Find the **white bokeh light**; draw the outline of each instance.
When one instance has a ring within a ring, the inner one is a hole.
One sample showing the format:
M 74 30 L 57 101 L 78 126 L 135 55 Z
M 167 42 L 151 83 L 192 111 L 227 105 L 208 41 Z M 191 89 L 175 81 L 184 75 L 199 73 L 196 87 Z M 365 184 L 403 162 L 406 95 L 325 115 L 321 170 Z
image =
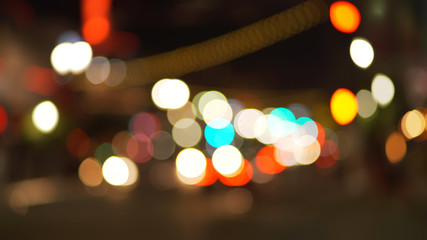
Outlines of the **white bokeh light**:
M 187 102 L 189 98 L 190 92 L 188 87 L 186 83 L 181 80 L 177 79 L 162 79 L 155 84 L 152 89 L 152 93 L 151 97 L 156 106 L 162 109 L 177 109 L 183 107 Z
M 392 100 L 394 96 L 395 92 L 394 84 L 393 83 L 390 78 L 383 74 L 376 74 L 372 82 L 371 89 L 371 90 L 373 97 L 378 103 L 381 107 L 384 107 L 388 105 Z
M 51 54 L 51 63 L 55 71 L 60 75 L 64 75 L 69 73 L 78 74 L 82 73 L 88 66 L 92 58 L 92 49 L 87 42 L 80 41 L 73 43 L 66 42 L 58 44 L 53 50 Z
M 56 107 L 52 102 L 48 101 L 44 101 L 44 102 L 39 103 L 34 109 L 32 113 L 32 120 L 35 127 L 39 130 L 44 133 L 48 133 L 54 130 L 57 125 L 59 118 L 59 116 L 58 111 Z
M 129 178 L 129 169 L 128 165 L 122 158 L 114 156 L 107 158 L 102 167 L 102 173 L 105 180 L 110 184 L 116 186 L 118 186 L 126 184 Z
M 355 64 L 361 68 L 366 68 L 370 66 L 373 61 L 374 57 L 374 50 L 370 43 L 365 39 L 363 38 L 354 38 L 350 46 L 350 54 L 351 58 Z
M 200 176 L 201 175 L 203 175 L 206 170 L 207 162 L 205 155 L 199 150 L 192 148 L 187 148 L 183 150 L 177 155 L 176 162 L 176 168 L 178 173 L 187 178 L 196 178 Z
M 235 147 L 230 145 L 225 145 L 220 147 L 215 150 L 212 156 L 212 162 L 215 169 L 221 174 L 228 177 L 237 175 L 242 168 L 244 164 L 243 157 L 239 150 Z

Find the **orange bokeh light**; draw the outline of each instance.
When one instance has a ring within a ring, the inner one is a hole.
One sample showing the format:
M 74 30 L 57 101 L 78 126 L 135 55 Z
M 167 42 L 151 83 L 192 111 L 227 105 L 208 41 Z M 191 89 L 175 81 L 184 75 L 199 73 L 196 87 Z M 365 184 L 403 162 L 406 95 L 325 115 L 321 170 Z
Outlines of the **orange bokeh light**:
M 206 159 L 207 163 L 205 173 L 202 180 L 196 184 L 194 185 L 201 186 L 208 186 L 212 185 L 217 181 L 218 177 L 219 174 L 216 171 L 213 166 L 212 162 L 213 161 L 209 158 Z
M 333 26 L 338 30 L 344 33 L 353 33 L 358 27 L 360 23 L 360 19 L 361 19 L 359 10 L 352 4 L 348 2 L 344 1 L 337 1 L 332 4 L 330 8 L 330 19 Z
M 255 163 L 257 167 L 262 173 L 269 174 L 275 174 L 279 173 L 285 169 L 286 167 L 280 164 L 276 161 L 275 152 L 275 148 L 277 148 L 273 145 L 269 145 L 260 149 L 257 154 L 255 159 Z
M 241 186 L 245 185 L 252 179 L 253 173 L 253 169 L 251 164 L 248 160 L 244 159 L 244 165 L 241 171 L 236 175 L 232 177 L 227 177 L 220 174 L 218 174 L 219 178 L 219 179 L 224 185 L 231 186 Z
M 110 24 L 109 20 L 105 17 L 98 17 L 94 18 L 91 18 L 83 23 L 83 36 L 86 40 L 89 43 L 94 45 L 98 44 L 102 42 L 108 37 L 110 30 Z
M 342 125 L 346 125 L 352 122 L 356 116 L 358 112 L 358 105 L 356 97 L 349 89 L 340 88 L 334 92 L 331 98 L 330 107 L 331 112 L 334 119 L 338 124 Z

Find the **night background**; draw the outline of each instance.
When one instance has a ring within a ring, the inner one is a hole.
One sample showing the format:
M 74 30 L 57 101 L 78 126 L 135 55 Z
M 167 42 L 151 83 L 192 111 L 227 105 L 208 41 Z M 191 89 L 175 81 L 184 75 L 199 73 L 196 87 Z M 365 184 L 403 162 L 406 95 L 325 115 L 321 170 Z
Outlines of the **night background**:
M 291 0 L 287 1 L 225 0 L 107 0 L 55 1 L 5 0 L 0 3 L 0 239 L 315 239 L 423 239 L 427 234 L 427 108 L 427 2 L 419 0 L 403 1 L 373 0 L 369 1 Z

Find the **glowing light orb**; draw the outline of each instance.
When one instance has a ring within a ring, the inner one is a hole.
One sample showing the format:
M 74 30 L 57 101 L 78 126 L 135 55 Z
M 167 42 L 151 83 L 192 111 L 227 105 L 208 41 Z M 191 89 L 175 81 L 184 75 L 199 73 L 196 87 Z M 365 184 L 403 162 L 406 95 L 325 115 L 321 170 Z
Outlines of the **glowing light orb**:
M 174 126 L 172 130 L 172 135 L 175 142 L 177 144 L 182 147 L 191 147 L 197 144 L 201 140 L 202 136 L 202 131 L 200 125 L 193 119 L 184 118 L 184 119 L 179 120 Z
M 67 42 L 58 44 L 52 51 L 50 60 L 53 67 L 56 72 L 61 75 L 64 75 L 68 73 L 79 74 L 83 72 L 88 66 L 92 58 L 92 50 L 89 44 L 85 42 L 79 41 L 80 42 L 71 43 Z
M 403 116 L 401 123 L 401 127 L 402 131 L 406 138 L 411 139 L 417 137 L 423 133 L 425 129 L 426 124 L 425 119 L 423 115 L 420 111 L 417 110 L 413 110 L 408 112 Z
M 190 178 L 195 178 L 200 176 L 204 174 L 205 170 L 206 170 L 207 162 L 205 155 L 199 150 L 192 148 L 188 148 L 183 150 L 177 155 L 176 162 L 176 168 L 179 173 L 185 177 Z
M 55 105 L 50 101 L 46 101 L 39 103 L 34 109 L 32 113 L 32 120 L 35 127 L 40 131 L 44 133 L 48 133 L 53 131 L 57 125 L 58 124 L 59 116 L 58 111 Z
M 187 102 L 189 98 L 190 92 L 188 87 L 186 83 L 181 80 L 177 79 L 164 79 L 159 81 L 154 85 L 152 89 L 152 93 L 151 97 L 156 106 L 162 109 L 177 109 L 184 106 Z
M 105 180 L 110 184 L 114 186 L 118 186 L 123 185 L 128 181 L 129 175 L 129 168 L 127 164 L 124 160 L 119 157 L 114 156 L 110 156 L 104 163 L 102 167 L 102 173 Z
M 406 154 L 407 147 L 406 146 L 406 142 L 403 136 L 396 132 L 394 133 L 393 133 L 388 137 L 386 141 L 385 148 L 386 155 L 388 159 L 391 163 L 397 163 L 401 161 L 404 157 Z
M 370 91 L 362 89 L 356 95 L 356 96 L 358 103 L 358 108 L 359 106 L 358 113 L 359 115 L 364 118 L 368 118 L 372 116 L 375 112 L 377 108 L 377 103 L 373 97 Z
M 221 122 L 225 122 L 228 123 L 225 127 L 221 128 L 215 128 L 208 125 L 205 128 L 205 137 L 207 142 L 212 146 L 216 148 L 220 147 L 224 145 L 228 145 L 232 143 L 235 134 L 234 131 L 232 124 L 223 119 L 216 119 L 211 122 L 216 125 L 225 125 L 222 123 L 216 123 L 217 121 Z
M 256 109 L 244 109 L 244 110 L 239 111 L 234 120 L 234 124 L 236 129 L 236 131 L 240 136 L 244 138 L 251 139 L 255 138 L 259 136 L 265 131 L 267 126 L 267 122 L 265 121 L 261 121 L 265 120 L 264 115 L 262 112 Z M 259 120 L 261 118 L 263 119 Z
M 233 115 L 232 109 L 228 102 L 223 100 L 216 99 L 207 103 L 202 112 L 203 118 L 206 124 L 207 124 L 214 128 L 223 128 L 225 127 L 231 122 Z M 218 119 L 222 119 L 226 121 L 216 121 Z
M 92 158 L 86 158 L 80 165 L 78 171 L 78 175 L 81 181 L 86 185 L 92 187 L 99 186 L 102 182 L 103 179 L 102 174 L 102 167 L 101 165 L 96 159 Z
M 275 152 L 276 148 L 272 145 L 268 145 L 260 149 L 257 154 L 255 159 L 255 163 L 257 167 L 262 173 L 269 174 L 275 174 L 279 173 L 285 169 L 286 167 L 283 165 L 279 164 L 276 160 Z
M 110 74 L 111 66 L 110 67 L 110 62 L 106 57 L 98 56 L 93 58 L 88 68 L 86 69 L 85 74 L 89 82 L 96 85 L 101 83 L 107 80 L 107 79 Z
M 352 122 L 356 116 L 358 111 L 358 105 L 357 100 L 354 94 L 347 89 L 341 88 L 334 92 L 331 98 L 330 105 L 330 109 L 333 117 L 336 122 L 341 125 L 346 125 Z
M 330 19 L 333 26 L 338 30 L 344 33 L 353 33 L 358 27 L 360 23 L 360 13 L 358 9 L 352 4 L 348 2 L 344 1 L 337 1 L 332 4 L 330 8 Z
M 372 81 L 371 88 L 372 93 L 373 97 L 378 103 L 381 107 L 384 107 L 388 105 L 392 100 L 394 96 L 395 92 L 394 84 L 393 83 L 390 78 L 383 74 L 376 74 Z
M 289 109 L 285 108 L 277 108 L 272 111 L 271 112 L 268 117 L 268 128 L 272 135 L 273 135 L 277 137 L 285 137 L 293 133 L 294 132 L 296 125 L 295 127 L 296 120 L 294 115 Z
M 239 150 L 235 147 L 230 145 L 225 145 L 216 149 L 213 154 L 212 159 L 213 165 L 217 172 L 227 177 L 231 177 L 237 175 L 242 169 L 244 164 L 243 157 Z
M 205 92 L 201 92 L 200 94 L 196 95 L 193 101 L 194 104 L 196 104 L 198 112 L 197 116 L 200 118 L 204 120 L 204 118 L 203 114 L 205 113 L 205 109 L 208 104 L 212 101 L 217 100 L 221 100 L 227 103 L 227 100 L 225 96 L 221 93 L 217 91 L 209 91 Z
M 354 38 L 350 46 L 350 54 L 351 58 L 356 65 L 361 68 L 366 68 L 370 66 L 373 61 L 374 57 L 374 51 L 372 46 L 366 39 L 360 38 Z

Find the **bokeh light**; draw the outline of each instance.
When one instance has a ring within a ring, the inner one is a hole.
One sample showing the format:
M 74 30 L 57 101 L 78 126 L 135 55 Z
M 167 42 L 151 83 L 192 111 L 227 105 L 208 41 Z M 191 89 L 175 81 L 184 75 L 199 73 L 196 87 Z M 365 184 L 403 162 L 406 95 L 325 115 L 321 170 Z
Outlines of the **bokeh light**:
M 222 128 L 215 128 L 210 125 L 206 125 L 204 133 L 205 133 L 205 138 L 208 143 L 212 146 L 216 148 L 217 148 L 224 145 L 228 145 L 232 143 L 235 135 L 234 130 L 232 124 L 223 119 L 216 119 L 211 122 L 215 126 L 222 126 L 225 124 L 222 122 L 229 123 Z
M 57 109 L 55 105 L 50 101 L 44 101 L 40 103 L 34 108 L 34 109 L 32 113 L 32 120 L 35 127 L 40 131 L 44 133 L 49 133 L 53 131 L 57 125 L 58 123 L 59 118 L 59 114 Z
M 165 131 L 158 131 L 150 136 L 151 141 L 152 139 L 153 149 L 153 157 L 156 159 L 161 160 L 165 160 L 171 157 L 175 150 L 175 143 L 173 139 L 172 138 L 171 134 Z
M 243 167 L 244 163 L 243 157 L 239 150 L 235 147 L 230 145 L 225 145 L 220 147 L 215 150 L 212 156 L 212 160 L 214 168 L 222 175 L 227 177 L 231 177 L 239 174 Z
M 90 141 L 89 137 L 86 132 L 82 129 L 80 128 L 76 128 L 71 131 L 67 136 L 66 141 L 66 146 L 69 153 L 77 157 L 81 157 L 85 156 L 88 152 L 90 147 Z
M 139 163 L 143 163 L 147 162 L 152 158 L 154 150 L 154 147 L 152 141 L 147 135 L 140 133 L 135 135 L 130 138 L 129 139 L 127 143 L 127 155 L 134 161 Z
M 150 136 L 154 133 L 161 130 L 161 125 L 160 121 L 158 117 L 152 113 L 148 112 L 141 112 L 136 114 L 130 119 L 129 124 L 129 129 L 134 135 L 137 134 L 145 134 L 146 136 Z
M 83 26 L 82 32 L 84 39 L 90 43 L 90 44 L 95 45 L 99 44 L 105 40 L 108 36 L 110 32 L 110 28 L 111 28 L 109 20 L 105 17 L 93 17 L 86 21 L 84 21 Z
M 187 149 L 184 149 L 177 155 L 176 160 L 176 169 L 178 173 L 187 178 L 197 178 L 204 175 L 206 169 L 207 163 L 206 157 L 205 156 L 200 150 L 192 148 L 185 148 Z
M 208 186 L 212 185 L 216 182 L 218 178 L 218 174 L 213 166 L 212 160 L 208 158 L 207 159 L 207 164 L 204 176 L 203 177 L 200 182 L 199 182 L 195 185 L 202 186 Z
M 115 134 L 112 140 L 113 151 L 115 155 L 126 155 L 127 153 L 127 145 L 128 141 L 132 136 L 132 134 L 128 131 L 124 130 Z
M 125 62 L 119 59 L 113 59 L 111 60 L 110 61 L 110 69 L 109 74 L 106 80 L 105 79 L 105 84 L 111 87 L 114 87 L 120 85 L 124 80 L 127 74 L 127 68 Z
M 223 100 L 216 99 L 207 103 L 203 110 L 202 114 L 204 119 L 205 123 L 214 128 L 223 128 L 225 127 L 231 122 L 233 115 L 232 109 L 228 102 Z M 218 119 L 221 119 L 225 121 L 218 121 Z
M 52 66 L 57 73 L 61 75 L 64 75 L 68 73 L 79 74 L 83 72 L 88 66 L 92 59 L 92 49 L 88 43 L 81 41 L 73 43 L 66 42 L 58 44 L 53 50 L 50 58 Z
M 354 94 L 347 89 L 341 88 L 334 92 L 331 98 L 330 104 L 330 108 L 332 116 L 337 123 L 341 125 L 346 125 L 352 122 L 356 116 L 358 112 L 358 105 L 357 100 Z
M 268 117 L 268 128 L 272 135 L 273 135 L 277 137 L 285 137 L 291 134 L 295 131 L 296 125 L 296 120 L 294 115 L 289 109 L 285 108 L 277 108 L 272 111 L 271 112 Z
M 194 106 L 191 102 L 187 102 L 185 105 L 180 108 L 176 109 L 168 109 L 167 112 L 167 118 L 170 123 L 170 124 L 174 125 L 180 120 L 186 118 L 191 119 L 195 119 L 196 117 L 196 110 Z
M 177 144 L 182 147 L 192 147 L 199 143 L 202 137 L 202 131 L 200 125 L 193 119 L 184 118 L 184 119 L 179 120 L 173 127 L 172 131 L 172 135 L 175 142 Z
M 412 111 L 407 112 L 403 117 L 401 121 L 401 129 L 403 133 L 407 139 L 411 139 L 417 137 L 422 134 L 425 130 L 426 124 L 424 116 L 420 111 L 416 110 L 412 110 Z
M 234 120 L 234 124 L 236 132 L 243 138 L 251 139 L 255 138 L 259 136 L 266 131 L 267 123 L 262 112 L 256 109 L 244 109 L 238 112 Z
M 320 144 L 318 142 L 314 137 L 307 135 L 306 134 L 305 138 L 312 138 L 312 140 L 308 140 L 308 142 L 312 142 L 313 143 L 307 146 L 301 146 L 295 145 L 295 148 L 293 152 L 294 154 L 295 160 L 299 163 L 303 165 L 308 165 L 314 163 L 318 158 L 320 156 L 321 150 Z
M 111 156 L 114 155 L 114 152 L 112 144 L 108 142 L 105 142 L 96 147 L 94 154 L 94 157 L 99 161 L 102 163 L 104 163 L 106 159 L 107 159 Z
M 101 83 L 107 80 L 107 79 L 110 74 L 111 68 L 109 60 L 105 57 L 101 56 L 98 56 L 93 58 L 89 66 L 86 70 L 85 73 L 87 78 L 89 82 L 96 85 Z
M 395 132 L 391 134 L 390 134 L 387 139 L 386 141 L 385 148 L 386 155 L 388 159 L 391 163 L 397 163 L 399 162 L 405 157 L 407 148 L 405 138 L 399 133 Z
M 138 169 L 136 165 L 133 161 L 128 158 L 124 157 L 120 157 L 120 158 L 126 165 L 128 169 L 128 177 L 126 181 L 121 185 L 124 186 L 129 186 L 133 185 L 137 182 L 139 177 L 139 173 Z
M 372 116 L 375 112 L 377 108 L 377 103 L 373 97 L 370 91 L 362 89 L 356 94 L 356 98 L 358 103 L 358 113 L 361 117 L 366 118 L 368 118 Z
M 0 105 L 0 134 L 5 131 L 6 128 L 8 124 L 8 115 L 6 111 L 3 107 L 3 106 Z
M 366 68 L 370 66 L 373 61 L 374 57 L 374 50 L 370 43 L 365 39 L 363 38 L 354 38 L 350 46 L 350 54 L 351 58 L 356 65 L 361 68 Z
M 100 163 L 95 159 L 90 157 L 91 158 L 87 158 L 81 162 L 78 171 L 78 175 L 83 184 L 90 187 L 94 187 L 99 186 L 102 182 L 103 178 L 102 171 L 102 167 Z
M 127 164 L 122 158 L 115 156 L 110 156 L 104 163 L 102 167 L 102 173 L 105 180 L 110 184 L 114 186 L 118 186 L 126 184 L 128 180 L 129 176 L 129 168 Z
M 253 174 L 253 169 L 252 165 L 248 160 L 244 159 L 244 164 L 242 169 L 237 175 L 229 177 L 221 175 L 219 175 L 219 179 L 224 185 L 229 186 L 241 186 L 245 185 L 251 181 Z
M 276 160 L 276 152 L 275 154 L 276 147 L 273 145 L 267 145 L 269 146 L 265 146 L 259 150 L 255 158 L 255 163 L 257 167 L 262 173 L 269 174 L 276 174 L 282 172 L 286 167 L 286 166 L 279 164 Z
M 373 97 L 378 103 L 381 107 L 385 107 L 386 106 L 391 102 L 394 96 L 395 92 L 394 84 L 393 83 L 389 77 L 383 74 L 376 74 L 373 79 L 371 86 L 371 90 Z
M 212 101 L 217 100 L 222 101 L 228 104 L 227 101 L 226 97 L 221 93 L 217 91 L 209 91 L 207 92 L 201 92 L 203 93 L 199 95 L 201 96 L 196 95 L 194 101 L 193 99 L 193 104 L 198 104 L 194 106 L 196 106 L 198 111 L 200 114 L 196 115 L 200 118 L 204 120 L 204 116 L 203 115 L 205 112 L 205 107 Z M 226 114 L 228 113 L 226 112 L 225 112 Z M 196 98 L 197 96 L 197 100 Z
M 151 95 L 152 99 L 156 106 L 162 109 L 176 109 L 181 107 L 185 105 L 189 99 L 190 92 L 188 87 L 186 83 L 181 80 L 177 79 L 162 79 L 153 86 Z
M 358 9 L 352 4 L 348 2 L 344 1 L 338 1 L 333 3 L 330 7 L 330 19 L 333 26 L 338 30 L 344 33 L 353 33 L 358 27 L 360 23 L 360 14 Z

